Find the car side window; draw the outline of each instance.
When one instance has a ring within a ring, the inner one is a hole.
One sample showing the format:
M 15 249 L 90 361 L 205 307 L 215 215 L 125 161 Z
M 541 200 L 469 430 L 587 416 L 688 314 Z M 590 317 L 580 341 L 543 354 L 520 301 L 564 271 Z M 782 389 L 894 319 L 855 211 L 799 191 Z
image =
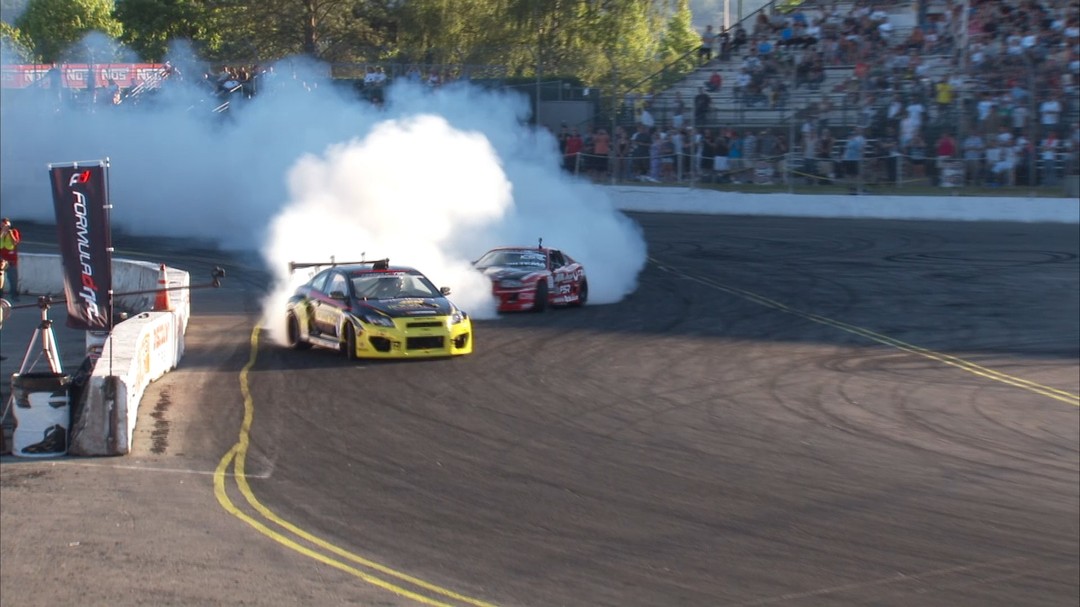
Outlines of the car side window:
M 309 283 L 312 289 L 322 292 L 325 292 L 323 288 L 325 285 L 327 279 L 331 272 L 330 270 L 324 270 L 313 277 Z
M 339 273 L 334 273 L 331 277 L 327 285 L 325 292 L 327 294 L 331 294 L 335 292 L 339 292 L 347 294 L 348 292 L 347 282 L 345 276 Z
M 550 253 L 552 269 L 560 268 L 566 265 L 565 261 L 561 252 L 559 251 L 552 251 Z

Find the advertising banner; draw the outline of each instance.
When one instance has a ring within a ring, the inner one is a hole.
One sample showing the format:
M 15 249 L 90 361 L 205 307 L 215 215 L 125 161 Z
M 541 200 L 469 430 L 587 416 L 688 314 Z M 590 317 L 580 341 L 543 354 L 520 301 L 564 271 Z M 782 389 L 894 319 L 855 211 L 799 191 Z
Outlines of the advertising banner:
M 86 89 L 91 81 L 96 88 L 106 88 L 111 78 L 120 88 L 130 88 L 143 83 L 153 82 L 160 78 L 165 67 L 164 64 L 144 63 L 107 63 L 89 64 L 6 64 L 0 67 L 0 88 L 22 89 L 33 86 L 48 89 L 57 86 L 70 89 Z
M 76 329 L 106 331 L 111 329 L 111 292 L 112 288 L 111 255 L 112 251 L 108 201 L 107 164 L 104 160 L 87 163 L 75 163 L 64 165 L 50 165 L 49 170 L 57 222 L 57 230 L 64 276 L 64 287 L 68 313 L 67 326 Z

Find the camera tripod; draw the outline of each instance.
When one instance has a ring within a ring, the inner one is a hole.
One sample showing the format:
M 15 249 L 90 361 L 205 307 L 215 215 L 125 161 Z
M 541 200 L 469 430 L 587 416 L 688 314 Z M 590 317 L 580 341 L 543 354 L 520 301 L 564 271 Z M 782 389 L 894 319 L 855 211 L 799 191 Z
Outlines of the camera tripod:
M 33 334 L 17 373 L 21 375 L 31 371 L 44 357 L 52 373 L 57 374 L 62 373 L 62 366 L 56 346 L 55 336 L 52 327 L 52 322 L 48 317 L 48 311 L 52 301 L 48 295 L 38 297 L 38 306 L 40 310 L 41 321 Z M 0 415 L 0 420 L 6 418 L 15 400 L 15 395 L 13 391 L 9 396 Z M 40 339 L 41 351 L 34 357 L 35 347 Z
M 56 374 L 63 373 L 51 320 L 47 317 L 52 301 L 48 295 L 38 297 L 38 306 L 40 310 L 41 321 L 32 336 L 20 366 L 18 373 L 23 374 L 32 370 L 37 363 L 44 357 L 51 371 Z M 41 351 L 31 360 L 39 340 L 41 344 Z

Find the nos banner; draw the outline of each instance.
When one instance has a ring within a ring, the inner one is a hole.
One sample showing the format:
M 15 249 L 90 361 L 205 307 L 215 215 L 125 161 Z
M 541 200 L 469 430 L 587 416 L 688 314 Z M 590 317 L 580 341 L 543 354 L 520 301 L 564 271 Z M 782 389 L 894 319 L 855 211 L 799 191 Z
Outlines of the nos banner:
M 107 161 L 95 161 L 96 165 L 92 163 L 74 163 L 67 165 L 50 165 L 49 170 L 56 215 L 58 237 L 64 273 L 64 285 L 68 314 L 67 326 L 75 329 L 94 330 L 111 330 L 111 292 L 112 288 L 111 239 L 108 210 Z

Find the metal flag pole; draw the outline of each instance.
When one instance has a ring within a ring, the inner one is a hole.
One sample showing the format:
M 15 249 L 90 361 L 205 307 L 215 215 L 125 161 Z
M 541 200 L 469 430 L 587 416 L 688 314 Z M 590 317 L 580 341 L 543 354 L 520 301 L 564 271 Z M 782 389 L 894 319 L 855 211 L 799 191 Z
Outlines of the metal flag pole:
M 111 339 L 115 321 L 115 306 L 112 273 L 113 264 L 112 257 L 114 250 L 111 239 L 111 211 L 112 207 L 109 174 L 109 169 L 111 165 L 109 157 L 104 157 L 104 184 L 105 200 L 103 208 L 107 229 L 105 233 L 105 249 L 108 269 L 110 277 L 107 294 L 109 305 L 109 312 L 107 326 L 106 343 Z M 109 348 L 109 375 L 113 376 L 113 348 Z

